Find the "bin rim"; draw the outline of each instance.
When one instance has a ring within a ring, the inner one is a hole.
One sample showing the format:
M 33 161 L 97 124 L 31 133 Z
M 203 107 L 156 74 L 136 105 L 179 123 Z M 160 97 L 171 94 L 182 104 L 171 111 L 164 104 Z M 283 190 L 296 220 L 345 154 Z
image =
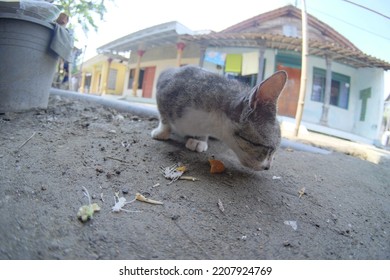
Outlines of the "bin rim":
M 52 29 L 54 29 L 54 23 L 52 23 L 45 21 L 29 16 L 23 15 L 24 14 L 8 13 L 0 13 L 0 19 L 10 19 L 21 20 L 30 22 L 45 26 L 46 27 Z

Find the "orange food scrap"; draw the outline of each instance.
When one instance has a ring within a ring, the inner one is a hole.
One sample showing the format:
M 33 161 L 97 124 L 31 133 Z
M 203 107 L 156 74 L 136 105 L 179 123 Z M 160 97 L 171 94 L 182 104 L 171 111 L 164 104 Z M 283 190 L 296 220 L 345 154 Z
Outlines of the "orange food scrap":
M 219 160 L 213 159 L 209 159 L 209 162 L 211 166 L 210 171 L 210 173 L 214 174 L 219 173 L 223 173 L 225 171 L 225 167 L 223 163 Z

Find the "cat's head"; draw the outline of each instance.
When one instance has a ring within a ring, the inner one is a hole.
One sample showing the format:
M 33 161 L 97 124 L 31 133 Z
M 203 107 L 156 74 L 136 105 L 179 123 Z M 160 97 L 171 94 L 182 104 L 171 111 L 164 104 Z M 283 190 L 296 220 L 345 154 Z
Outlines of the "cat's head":
M 280 127 L 276 118 L 277 108 L 277 102 L 280 94 L 285 86 L 287 79 L 287 75 L 285 71 L 278 71 L 253 89 L 249 95 L 243 101 L 240 119 L 235 128 L 233 137 L 234 139 L 232 148 L 238 157 L 241 163 L 245 166 L 258 171 L 263 170 L 268 170 L 271 166 L 275 152 L 280 144 Z

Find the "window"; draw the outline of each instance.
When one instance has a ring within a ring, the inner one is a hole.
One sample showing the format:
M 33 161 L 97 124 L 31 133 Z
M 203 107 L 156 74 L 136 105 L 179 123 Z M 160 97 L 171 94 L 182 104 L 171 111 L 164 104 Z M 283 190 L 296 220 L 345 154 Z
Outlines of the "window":
M 311 100 L 321 102 L 325 101 L 324 100 L 325 87 L 325 83 L 326 71 L 321 69 L 315 68 L 314 67 L 313 76 L 313 86 L 312 91 Z
M 291 37 L 298 37 L 297 27 L 293 25 L 287 24 L 285 25 L 283 25 L 283 35 Z
M 109 72 L 108 82 L 107 86 L 108 84 L 108 89 L 113 90 L 117 89 L 116 88 L 117 71 L 118 72 L 116 69 L 110 69 Z
M 135 69 L 130 69 L 129 75 L 128 88 L 128 89 L 132 89 L 135 75 Z M 144 74 L 144 69 L 140 69 L 139 77 L 138 82 L 138 89 L 142 89 L 143 80 Z
M 344 109 L 348 109 L 349 99 L 350 77 L 338 73 L 332 72 L 332 73 L 332 74 L 330 104 Z M 319 102 L 324 102 L 325 88 L 326 76 L 326 72 L 324 69 L 314 68 L 313 73 L 313 85 L 311 97 L 311 100 Z

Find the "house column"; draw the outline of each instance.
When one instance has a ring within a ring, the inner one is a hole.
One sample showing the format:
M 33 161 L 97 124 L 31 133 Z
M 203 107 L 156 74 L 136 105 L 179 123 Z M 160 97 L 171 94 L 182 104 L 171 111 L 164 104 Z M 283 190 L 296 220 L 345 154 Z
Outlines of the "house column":
M 84 93 L 85 83 L 86 73 L 84 72 L 82 72 L 81 81 L 79 91 L 80 93 Z
M 138 83 L 140 70 L 140 66 L 142 57 L 144 55 L 145 51 L 143 50 L 138 50 L 137 53 L 138 57 L 137 58 L 137 63 L 134 75 L 134 79 L 132 88 L 133 94 L 133 96 L 137 96 Z
M 99 87 L 98 85 L 99 83 L 98 71 L 96 70 L 96 66 L 93 66 L 91 80 L 91 84 L 90 93 L 98 93 Z
M 263 79 L 263 75 L 265 63 L 264 64 L 265 60 L 264 56 L 266 48 L 265 46 L 260 46 L 259 51 L 259 58 L 257 79 L 256 84 L 260 84 L 261 83 Z
M 107 64 L 106 73 L 102 73 L 103 85 L 103 94 L 107 94 L 108 92 L 108 83 L 110 70 L 111 64 L 113 60 L 112 58 L 108 58 L 107 60 Z
M 185 47 L 186 47 L 185 43 L 181 42 L 179 42 L 176 44 L 177 50 L 177 66 L 180 67 L 183 53 Z
M 328 113 L 330 104 L 331 90 L 332 71 L 331 68 L 332 60 L 330 56 L 326 54 L 325 58 L 326 64 L 326 72 L 325 91 L 321 118 L 320 120 L 320 124 L 326 126 L 328 125 Z

